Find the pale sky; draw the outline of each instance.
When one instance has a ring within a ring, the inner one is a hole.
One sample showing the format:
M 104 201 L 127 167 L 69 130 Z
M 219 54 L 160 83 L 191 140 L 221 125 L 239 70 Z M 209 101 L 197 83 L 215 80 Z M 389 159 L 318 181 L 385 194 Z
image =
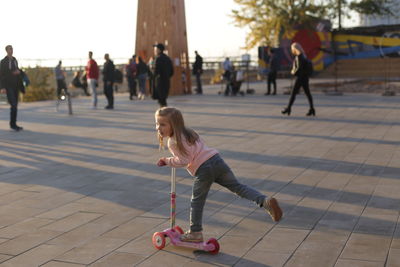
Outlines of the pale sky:
M 87 57 L 88 50 L 94 51 L 94 57 L 102 64 L 104 54 L 108 52 L 115 63 L 124 63 L 134 54 L 135 45 L 137 7 L 137 0 L 0 0 L 2 26 L 0 28 L 0 59 L 5 55 L 4 47 L 9 44 L 14 46 L 14 54 L 22 66 L 48 65 L 53 66 L 62 58 L 64 65 L 85 65 Z M 233 0 L 185 0 L 189 53 L 190 57 L 194 57 L 194 50 L 198 50 L 203 57 L 211 57 L 240 56 L 247 53 L 251 54 L 253 59 L 257 56 L 257 47 L 249 51 L 240 48 L 244 47 L 247 29 L 235 27 L 230 16 L 231 10 L 237 8 Z
M 28 65 L 23 59 L 53 59 L 53 61 L 42 60 L 43 65 L 47 64 L 54 65 L 58 59 L 63 59 L 64 65 L 68 65 L 68 59 L 81 59 L 81 64 L 85 64 L 88 50 L 93 50 L 95 58 L 102 59 L 104 53 L 108 53 L 118 64 L 118 58 L 129 58 L 134 54 L 136 29 L 137 5 L 137 0 L 69 0 L 65 1 L 55 0 L 0 0 L 2 25 L 0 29 L 0 54 L 1 59 L 5 53 L 4 48 L 8 43 L 14 46 L 14 55 L 20 61 L 20 65 Z M 234 0 L 185 0 L 188 37 L 189 55 L 194 56 L 194 50 L 198 50 L 203 57 L 234 56 L 239 56 L 248 52 L 256 56 L 256 49 L 249 51 L 241 49 L 245 43 L 246 29 L 237 28 L 232 24 L 233 19 L 229 15 L 235 7 Z M 32 65 L 41 64 L 36 60 L 29 63 Z

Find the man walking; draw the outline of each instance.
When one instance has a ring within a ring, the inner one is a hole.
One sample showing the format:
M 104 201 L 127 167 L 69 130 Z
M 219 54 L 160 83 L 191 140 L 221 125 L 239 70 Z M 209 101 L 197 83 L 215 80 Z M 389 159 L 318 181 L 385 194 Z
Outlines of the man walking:
M 107 109 L 113 109 L 114 107 L 113 87 L 114 81 L 114 77 L 115 67 L 113 61 L 109 59 L 109 54 L 105 54 L 104 56 L 105 62 L 103 68 L 102 75 L 103 73 L 104 93 L 108 101 L 108 105 L 104 108 Z
M 92 99 L 93 109 L 97 109 L 97 90 L 99 74 L 99 69 L 96 61 L 92 58 L 93 56 L 93 52 L 89 50 L 89 60 L 85 69 L 87 77 L 88 85 L 91 90 L 92 94 Z
M 57 96 L 59 100 L 60 98 L 62 89 L 65 93 L 67 93 L 67 88 L 65 80 L 65 74 L 63 70 L 62 69 L 62 61 L 60 60 L 58 64 L 55 68 L 55 74 L 57 85 Z
M 168 97 L 170 85 L 170 79 L 173 75 L 174 71 L 171 59 L 164 53 L 165 47 L 163 44 L 159 43 L 154 46 L 154 53 L 156 57 L 155 68 L 155 88 L 153 94 L 153 98 L 158 100 L 160 107 L 164 107 L 167 106 L 166 98 Z
M 7 55 L 0 63 L 0 88 L 2 93 L 6 93 L 8 101 L 10 105 L 10 128 L 15 131 L 20 131 L 24 129 L 16 124 L 17 118 L 17 108 L 18 102 L 19 92 L 25 93 L 25 88 L 24 88 L 21 76 L 21 72 L 18 66 L 18 63 L 15 57 L 13 57 L 13 48 L 11 45 L 7 45 L 5 48 Z
M 196 90 L 195 90 L 197 94 L 202 94 L 203 92 L 202 93 L 201 75 L 203 73 L 202 64 L 203 66 L 203 61 L 202 57 L 198 54 L 198 51 L 195 51 L 196 56 L 195 61 L 193 65 L 193 75 L 197 76 L 196 77 L 197 86 Z

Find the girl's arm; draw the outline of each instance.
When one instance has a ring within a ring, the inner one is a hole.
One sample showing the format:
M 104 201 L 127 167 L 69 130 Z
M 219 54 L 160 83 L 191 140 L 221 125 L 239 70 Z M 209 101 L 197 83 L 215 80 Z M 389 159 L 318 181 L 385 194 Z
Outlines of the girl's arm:
M 175 167 L 186 167 L 190 162 L 190 160 L 189 155 L 183 155 L 179 152 L 177 146 L 175 145 L 173 145 L 169 147 L 170 150 L 173 155 L 173 157 L 169 157 L 165 158 L 165 162 L 168 166 Z

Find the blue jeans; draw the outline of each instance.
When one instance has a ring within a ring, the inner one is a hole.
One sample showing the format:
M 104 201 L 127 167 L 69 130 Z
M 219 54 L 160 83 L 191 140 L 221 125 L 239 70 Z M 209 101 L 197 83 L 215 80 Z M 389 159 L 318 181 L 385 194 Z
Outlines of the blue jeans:
M 97 105 L 97 80 L 95 79 L 88 79 L 88 85 L 91 90 L 92 94 L 92 101 L 93 107 L 96 107 Z
M 243 198 L 253 201 L 261 208 L 266 197 L 265 195 L 250 187 L 240 183 L 235 176 L 229 167 L 220 156 L 216 154 L 201 165 L 196 172 L 192 191 L 190 215 L 190 230 L 194 232 L 202 231 L 202 218 L 203 210 L 209 190 L 213 182 L 215 182 L 225 187 L 234 193 Z
M 140 74 L 142 75 L 138 75 L 139 89 L 142 94 L 145 95 L 146 91 L 146 86 L 147 74 Z

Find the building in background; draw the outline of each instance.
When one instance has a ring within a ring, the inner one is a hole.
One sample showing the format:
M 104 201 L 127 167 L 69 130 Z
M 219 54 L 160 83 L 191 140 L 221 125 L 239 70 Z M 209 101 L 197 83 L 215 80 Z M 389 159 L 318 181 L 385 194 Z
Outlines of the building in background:
M 136 55 L 141 56 L 146 63 L 153 54 L 153 45 L 157 43 L 161 43 L 165 45 L 166 49 L 165 53 L 171 58 L 174 66 L 174 74 L 171 81 L 170 95 L 183 94 L 185 91 L 191 93 L 190 74 L 191 74 L 189 65 L 186 22 L 185 13 L 185 4 L 184 0 L 171 0 L 167 1 L 151 0 L 138 0 L 138 7 L 136 37 Z M 183 88 L 182 78 L 182 74 L 186 75 L 186 81 L 185 86 L 188 88 Z

